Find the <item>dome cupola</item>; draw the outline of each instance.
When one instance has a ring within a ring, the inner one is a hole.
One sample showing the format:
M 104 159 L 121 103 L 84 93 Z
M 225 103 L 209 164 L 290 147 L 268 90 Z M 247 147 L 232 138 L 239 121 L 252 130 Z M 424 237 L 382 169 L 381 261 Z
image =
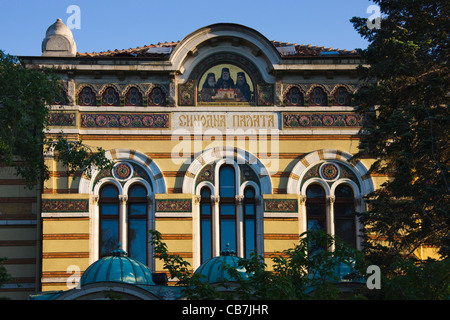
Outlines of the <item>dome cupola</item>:
M 56 19 L 58 20 L 47 29 L 46 36 L 42 43 L 42 56 L 55 57 L 75 57 L 77 53 L 76 44 L 73 37 L 72 31 L 63 23 L 61 19 Z

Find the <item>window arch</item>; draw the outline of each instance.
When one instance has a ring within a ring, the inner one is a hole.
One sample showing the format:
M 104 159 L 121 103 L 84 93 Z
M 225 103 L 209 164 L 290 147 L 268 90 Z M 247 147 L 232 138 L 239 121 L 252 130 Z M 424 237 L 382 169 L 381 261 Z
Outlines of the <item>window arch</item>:
M 350 105 L 350 95 L 348 91 L 345 87 L 341 86 L 339 86 L 334 92 L 333 94 L 334 100 L 336 104 L 342 106 L 346 106 Z
M 116 186 L 111 184 L 107 184 L 100 189 L 99 202 L 99 258 L 103 257 L 109 254 L 112 250 L 116 248 L 119 242 L 119 219 L 120 211 L 119 192 Z
M 334 222 L 335 234 L 351 246 L 356 247 L 356 240 L 355 217 L 353 214 L 355 210 L 355 199 L 353 189 L 350 185 L 344 183 L 337 186 L 335 190 L 334 215 Z
M 286 94 L 286 105 L 289 106 L 303 106 L 304 104 L 304 99 L 303 94 L 299 88 L 297 87 L 292 87 Z
M 105 106 L 119 106 L 120 104 L 120 98 L 119 94 L 116 90 L 116 89 L 110 86 L 104 90 L 104 91 L 102 95 L 102 105 Z
M 96 106 L 96 95 L 92 89 L 88 86 L 84 86 L 78 94 L 78 105 L 83 106 Z
M 327 95 L 323 88 L 322 88 L 318 86 L 313 88 L 310 94 L 310 105 L 315 106 L 327 106 L 328 104 Z
M 126 93 L 125 96 L 125 105 L 128 106 L 142 106 L 143 104 L 143 98 L 141 92 L 135 87 L 130 87 Z
M 147 190 L 142 184 L 134 184 L 129 188 L 127 206 L 127 247 L 129 256 L 145 264 L 147 263 L 147 235 L 148 231 L 147 206 Z
M 150 92 L 148 96 L 148 105 L 151 106 L 165 106 L 166 104 L 166 95 L 163 90 L 159 87 L 154 87 Z
M 325 191 L 321 185 L 317 184 L 312 184 L 307 188 L 306 195 L 306 208 L 307 226 L 307 230 L 321 230 L 325 232 L 327 231 L 326 195 L 325 196 Z

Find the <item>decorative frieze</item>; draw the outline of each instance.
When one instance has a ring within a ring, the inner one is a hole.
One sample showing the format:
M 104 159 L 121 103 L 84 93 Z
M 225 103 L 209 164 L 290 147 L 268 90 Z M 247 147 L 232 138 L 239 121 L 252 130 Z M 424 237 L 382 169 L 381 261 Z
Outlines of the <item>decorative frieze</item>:
M 192 212 L 192 199 L 157 199 L 156 202 L 156 212 Z
M 81 115 L 81 122 L 80 124 L 81 128 L 136 128 L 159 129 L 170 129 L 170 114 L 166 113 L 122 113 L 118 114 L 98 113 L 85 113 Z
M 46 213 L 65 212 L 89 212 L 89 199 L 42 199 L 42 212 Z
M 332 128 L 336 127 L 340 128 L 344 127 L 355 128 L 361 127 L 367 119 L 366 115 L 361 115 L 354 113 L 322 113 L 300 112 L 283 112 L 282 121 L 283 129 L 288 129 L 311 128 L 315 127 Z
M 295 199 L 264 199 L 264 212 L 268 212 L 289 213 L 297 213 L 298 211 L 298 201 Z

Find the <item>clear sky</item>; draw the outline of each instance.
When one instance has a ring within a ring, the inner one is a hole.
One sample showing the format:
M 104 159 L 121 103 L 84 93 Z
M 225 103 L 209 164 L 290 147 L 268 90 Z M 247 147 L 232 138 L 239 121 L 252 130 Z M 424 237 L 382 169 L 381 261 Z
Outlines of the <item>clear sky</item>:
M 241 24 L 256 30 L 271 40 L 351 50 L 358 48 L 366 48 L 367 43 L 354 29 L 349 21 L 353 16 L 368 17 L 367 8 L 374 3 L 367 0 L 213 0 L 88 0 L 16 0 L 12 1 L 0 0 L 0 50 L 13 55 L 30 56 L 41 56 L 41 44 L 47 28 L 59 18 L 66 24 L 74 12 L 66 13 L 69 5 L 77 5 L 80 9 L 80 29 L 72 29 L 78 52 L 95 52 L 130 48 L 169 41 L 178 41 L 197 29 L 211 24 L 224 22 Z

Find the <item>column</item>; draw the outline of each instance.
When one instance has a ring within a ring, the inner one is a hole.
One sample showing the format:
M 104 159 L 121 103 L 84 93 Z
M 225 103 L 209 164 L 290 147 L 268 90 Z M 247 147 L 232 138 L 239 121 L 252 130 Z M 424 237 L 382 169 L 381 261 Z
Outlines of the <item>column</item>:
M 119 239 L 121 246 L 121 247 L 124 251 L 128 251 L 127 242 L 127 214 L 126 216 L 127 208 L 127 204 L 128 196 L 126 195 L 119 195 L 119 200 L 121 204 L 119 212 Z
M 236 255 L 240 257 L 244 257 L 244 227 L 243 206 L 244 196 L 242 195 L 237 195 L 235 196 L 236 204 L 236 235 L 237 239 L 236 248 Z
M 219 208 L 220 196 L 216 195 L 212 195 L 211 197 L 212 207 L 212 223 L 213 241 L 212 245 L 213 249 L 213 255 L 216 256 L 220 256 L 220 225 L 219 212 Z
M 334 216 L 334 208 L 335 196 L 328 196 L 327 199 L 327 233 L 334 237 L 335 235 Z M 334 251 L 335 247 L 334 242 L 330 250 Z

